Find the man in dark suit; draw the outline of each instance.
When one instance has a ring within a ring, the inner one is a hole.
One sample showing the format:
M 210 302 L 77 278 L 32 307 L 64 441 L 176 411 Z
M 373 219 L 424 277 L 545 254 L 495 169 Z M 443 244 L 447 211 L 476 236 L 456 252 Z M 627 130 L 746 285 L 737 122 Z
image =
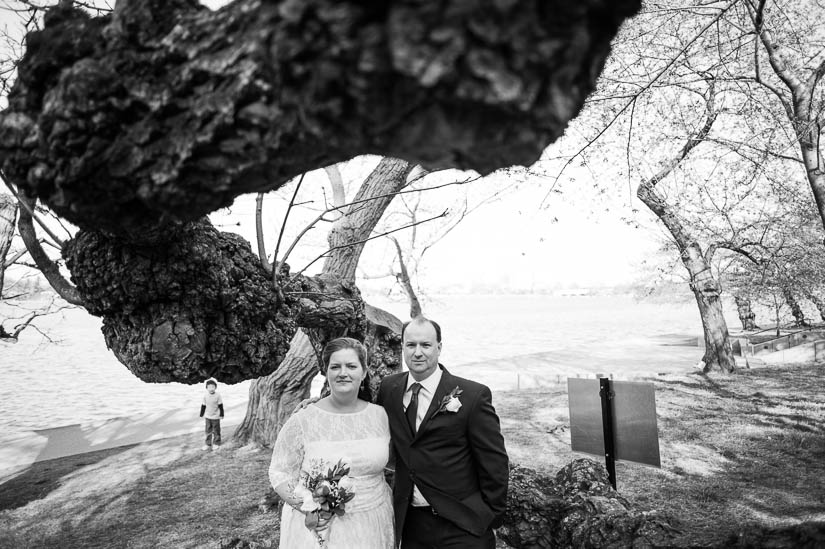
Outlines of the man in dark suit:
M 442 346 L 440 326 L 433 321 L 419 317 L 405 325 L 402 333 L 404 358 L 409 371 L 388 376 L 382 381 L 377 402 L 384 407 L 388 415 L 396 466 L 393 495 L 397 537 L 403 549 L 430 548 L 495 548 L 495 539 L 492 529 L 499 525 L 505 510 L 509 472 L 508 459 L 489 388 L 481 384 L 451 375 L 438 361 Z

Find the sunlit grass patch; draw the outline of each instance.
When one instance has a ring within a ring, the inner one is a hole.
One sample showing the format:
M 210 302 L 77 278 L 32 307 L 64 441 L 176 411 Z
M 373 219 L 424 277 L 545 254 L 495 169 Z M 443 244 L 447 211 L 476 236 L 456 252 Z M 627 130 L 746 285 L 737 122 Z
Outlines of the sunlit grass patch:
M 724 470 L 729 461 L 716 450 L 699 444 L 691 444 L 680 442 L 675 442 L 667 445 L 662 451 L 666 466 L 677 468 L 686 474 L 704 476 L 716 475 Z

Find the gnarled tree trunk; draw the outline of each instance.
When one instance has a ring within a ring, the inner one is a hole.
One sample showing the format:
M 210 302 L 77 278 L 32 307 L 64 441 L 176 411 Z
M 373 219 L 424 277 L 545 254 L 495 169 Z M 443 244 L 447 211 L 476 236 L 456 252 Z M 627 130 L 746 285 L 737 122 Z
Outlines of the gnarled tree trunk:
M 431 168 L 456 167 L 487 173 L 514 164 L 531 165 L 575 116 L 594 87 L 620 23 L 639 9 L 640 0 L 549 0 L 540 3 L 449 0 L 445 2 L 325 0 L 285 1 L 237 0 L 215 13 L 193 0 L 125 0 L 108 16 L 93 18 L 63 2 L 45 16 L 44 30 L 30 33 L 7 110 L 0 114 L 0 155 L 5 176 L 80 228 L 103 231 L 142 243 L 164 235 L 166 227 L 198 219 L 244 193 L 276 189 L 299 174 L 365 153 L 399 158 Z
M 755 322 L 755 318 L 756 316 L 752 309 L 751 300 L 747 298 L 736 295 L 735 297 L 735 301 L 737 308 L 737 313 L 744 331 L 751 331 L 760 329 Z
M 510 547 L 537 549 L 565 548 L 572 547 L 584 549 L 613 549 L 672 546 L 674 530 L 666 517 L 639 510 L 612 488 L 606 471 L 603 466 L 589 459 L 577 459 L 565 466 L 552 478 L 541 475 L 530 469 L 511 465 L 506 511 L 503 525 L 499 531 L 500 536 Z
M 242 444 L 254 444 L 258 446 L 269 446 L 274 442 L 281 427 L 302 400 L 308 397 L 311 383 L 318 371 L 318 363 L 313 347 L 303 330 L 298 330 L 290 343 L 289 349 L 279 368 L 273 374 L 253 380 L 249 392 L 249 398 L 245 418 L 235 431 L 234 438 Z
M 794 326 L 801 327 L 809 326 L 809 324 L 805 318 L 804 312 L 801 307 L 798 301 L 791 290 L 788 288 L 783 288 L 782 293 L 784 298 L 790 309 L 791 313 L 794 318 Z
M 85 307 L 104 319 L 104 336 L 117 357 L 144 381 L 193 383 L 210 376 L 229 383 L 270 374 L 283 359 L 299 324 L 320 333 L 359 330 L 365 320 L 359 294 L 353 284 L 297 277 L 274 295 L 269 280 L 247 246 L 233 236 L 217 233 L 201 217 L 245 193 L 279 188 L 297 174 L 366 153 L 402 158 L 431 168 L 459 167 L 487 173 L 504 166 L 532 163 L 577 113 L 593 87 L 621 22 L 640 8 L 640 0 L 524 3 L 450 1 L 443 3 L 310 0 L 303 2 L 237 0 L 215 13 L 190 0 L 124 0 L 110 15 L 93 18 L 63 2 L 46 14 L 43 30 L 30 34 L 7 109 L 0 114 L 0 155 L 4 175 L 25 194 L 40 200 L 82 230 L 63 252 Z M 311 297 L 341 291 L 334 301 Z

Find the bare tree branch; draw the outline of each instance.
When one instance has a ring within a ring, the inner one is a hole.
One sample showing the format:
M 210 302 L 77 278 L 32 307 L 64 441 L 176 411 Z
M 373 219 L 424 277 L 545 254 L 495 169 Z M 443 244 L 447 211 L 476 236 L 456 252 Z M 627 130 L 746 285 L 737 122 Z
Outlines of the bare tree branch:
M 448 210 L 444 210 L 441 214 L 433 217 L 400 227 L 368 237 L 368 238 L 346 244 L 345 246 L 336 246 L 331 248 L 319 255 L 302 268 L 299 272 L 294 273 L 293 277 L 296 277 L 304 272 L 317 261 L 326 257 L 333 251 L 340 248 L 356 246 L 381 237 L 412 227 L 444 217 L 448 214 Z
M 38 223 L 41 227 L 61 250 L 65 245 L 65 241 L 59 238 L 36 214 L 34 208 L 30 205 L 30 201 L 26 199 L 21 199 L 20 195 L 14 187 L 4 178 L 1 172 L 0 174 L 0 178 L 2 178 L 6 186 L 18 201 L 20 205 L 28 214 L 32 219 Z
M 263 232 L 262 217 L 263 199 L 266 193 L 258 193 L 256 197 L 256 239 L 258 251 L 258 255 L 260 259 L 262 267 L 267 273 L 271 273 L 272 266 L 269 263 L 266 252 Z
M 706 31 L 719 21 L 726 12 L 736 4 L 740 0 L 731 0 L 724 8 L 720 9 L 719 13 L 701 28 L 665 65 L 651 80 L 646 83 L 635 93 L 631 99 L 627 102 L 613 115 L 608 123 L 600 129 L 598 133 L 568 159 L 553 179 L 553 183 L 540 204 L 542 208 L 553 191 L 558 181 L 568 166 L 598 140 L 641 95 L 646 91 L 674 65 Z
M 18 229 L 28 251 L 41 272 L 55 291 L 64 299 L 71 304 L 83 306 L 83 301 L 78 291 L 60 272 L 59 267 L 44 251 L 37 237 L 31 214 L 34 209 L 34 200 L 23 197 L 18 198 L 22 206 L 18 220 Z
M 285 255 L 283 260 L 279 261 L 278 256 L 279 251 L 289 215 L 295 203 L 295 200 L 303 182 L 306 173 L 303 173 L 298 182 L 283 219 L 273 255 L 273 267 L 272 272 L 273 282 L 277 285 L 277 279 L 280 264 L 284 263 L 292 248 L 289 249 Z

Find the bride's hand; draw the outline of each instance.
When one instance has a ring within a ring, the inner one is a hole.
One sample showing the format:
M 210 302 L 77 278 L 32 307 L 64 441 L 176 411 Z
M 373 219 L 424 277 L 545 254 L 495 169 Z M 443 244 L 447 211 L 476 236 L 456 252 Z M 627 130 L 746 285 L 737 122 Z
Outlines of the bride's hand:
M 332 519 L 332 515 L 326 518 L 323 516 L 319 516 L 318 524 L 316 527 L 316 529 L 319 533 L 322 532 L 328 528 Z
M 293 412 L 293 415 L 320 400 L 320 397 L 311 397 L 303 400 L 298 404 Z

